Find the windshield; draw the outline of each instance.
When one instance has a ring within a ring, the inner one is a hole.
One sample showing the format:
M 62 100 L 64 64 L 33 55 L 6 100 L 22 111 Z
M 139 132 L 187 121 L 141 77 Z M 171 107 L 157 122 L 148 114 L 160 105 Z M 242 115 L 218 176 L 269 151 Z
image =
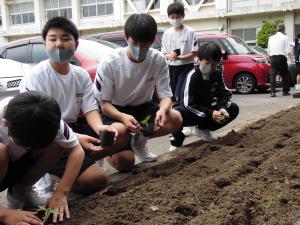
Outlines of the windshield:
M 80 39 L 77 51 L 86 58 L 90 60 L 100 60 L 106 56 L 113 51 L 113 48 L 109 47 L 94 41 L 88 40 L 84 40 Z
M 236 54 L 240 55 L 245 54 L 253 54 L 253 50 L 242 40 L 237 37 L 227 37 L 229 38 L 225 38 L 224 43 L 231 54 Z

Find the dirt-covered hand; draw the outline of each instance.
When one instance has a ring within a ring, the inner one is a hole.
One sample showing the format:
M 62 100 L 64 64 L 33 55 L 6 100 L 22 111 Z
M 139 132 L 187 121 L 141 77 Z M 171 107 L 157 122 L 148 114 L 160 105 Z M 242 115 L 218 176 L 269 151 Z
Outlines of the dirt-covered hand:
M 60 222 L 62 222 L 64 218 L 64 215 L 68 220 L 70 217 L 69 209 L 68 207 L 67 196 L 65 193 L 56 191 L 53 195 L 48 201 L 46 207 L 49 208 L 53 209 L 54 213 L 53 214 L 53 223 Z
M 138 121 L 132 116 L 127 114 L 123 114 L 122 121 L 125 125 L 127 129 L 134 133 L 139 133 L 141 128 L 141 127 Z
M 5 209 L 3 220 L 0 221 L 1 222 L 6 225 L 42 225 L 43 223 L 38 217 L 34 215 L 36 213 L 26 211 L 10 209 Z
M 224 116 L 227 117 L 229 117 L 229 114 L 226 109 L 222 108 L 218 111 Z
M 214 110 L 212 116 L 212 118 L 215 122 L 219 123 L 223 123 L 222 122 L 224 118 L 224 114 L 223 116 L 220 111 L 218 111 Z
M 79 140 L 80 144 L 84 150 L 85 149 L 88 152 L 92 152 L 101 151 L 103 148 L 101 146 L 97 146 L 101 143 L 99 139 L 93 137 L 88 135 L 78 134 L 77 135 L 77 136 Z

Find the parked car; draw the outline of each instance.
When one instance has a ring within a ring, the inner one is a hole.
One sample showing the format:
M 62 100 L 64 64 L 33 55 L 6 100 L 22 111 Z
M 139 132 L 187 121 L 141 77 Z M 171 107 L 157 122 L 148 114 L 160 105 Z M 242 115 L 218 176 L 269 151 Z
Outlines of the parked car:
M 30 64 L 36 64 L 44 60 L 48 59 L 44 43 L 42 37 L 29 37 L 31 38 L 22 39 L 11 42 L 5 44 L 0 46 L 0 57 L 13 60 L 23 63 Z M 91 40 L 79 39 L 79 44 L 74 56 L 71 60 L 71 63 L 80 66 L 86 70 L 89 74 L 92 80 L 94 80 L 96 72 L 97 67 L 101 59 L 111 52 L 113 48 L 99 43 Z
M 292 60 L 289 60 L 288 58 L 288 66 L 290 81 L 290 85 L 293 86 L 296 84 L 296 78 L 297 74 L 296 69 L 296 64 L 294 62 L 294 55 L 292 55 Z M 251 46 L 253 50 L 255 53 L 264 55 L 268 57 L 268 53 L 267 50 L 259 46 Z M 290 49 L 293 54 L 293 50 L 294 52 L 293 48 L 294 48 L 292 43 L 290 43 Z M 281 81 L 281 78 L 277 78 L 277 80 Z M 281 86 L 281 84 L 278 85 Z
M 22 63 L 7 59 L 4 59 L 0 58 L 0 69 L 1 67 L 0 74 L 0 100 L 1 100 L 6 97 L 10 96 L 14 96 L 19 93 L 19 88 L 18 90 L 19 84 L 20 82 L 25 73 L 29 70 L 31 66 L 27 64 Z
M 98 33 L 91 35 L 87 36 L 88 40 L 90 38 L 100 39 L 101 40 L 105 40 L 116 44 L 122 47 L 128 46 L 127 45 L 127 43 L 123 31 L 113 31 L 115 32 Z M 161 49 L 161 41 L 164 30 L 158 29 L 156 37 L 151 47 L 160 51 Z
M 267 57 L 263 55 L 254 53 L 252 49 L 241 39 L 237 36 L 231 35 L 202 35 L 198 37 L 198 43 L 200 46 L 204 44 L 209 42 L 213 42 L 219 45 L 224 53 L 222 62 L 224 70 L 224 79 L 226 84 L 228 88 L 235 89 L 239 93 L 243 94 L 247 94 L 251 93 L 256 89 L 261 90 L 265 90 L 269 88 L 269 73 L 270 65 Z

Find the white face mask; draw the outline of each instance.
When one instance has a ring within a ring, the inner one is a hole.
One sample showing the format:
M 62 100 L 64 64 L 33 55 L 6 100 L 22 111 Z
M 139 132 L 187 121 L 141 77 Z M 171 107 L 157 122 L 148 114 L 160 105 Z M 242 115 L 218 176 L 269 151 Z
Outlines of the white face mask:
M 201 62 L 199 68 L 201 72 L 204 76 L 202 77 L 206 80 L 208 80 L 209 76 L 208 76 L 211 71 L 211 64 L 203 64 Z
M 140 61 L 146 58 L 147 54 L 149 50 L 149 47 L 145 47 L 135 46 L 131 44 L 128 44 L 128 48 L 131 53 L 132 56 L 135 60 Z
M 182 23 L 183 18 L 179 18 L 177 19 L 169 19 L 169 22 L 172 26 L 177 27 L 178 27 L 183 24 Z

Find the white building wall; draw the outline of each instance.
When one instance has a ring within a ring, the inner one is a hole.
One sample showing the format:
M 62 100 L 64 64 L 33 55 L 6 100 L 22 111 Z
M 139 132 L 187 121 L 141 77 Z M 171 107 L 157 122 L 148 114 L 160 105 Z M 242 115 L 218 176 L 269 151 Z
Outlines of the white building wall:
M 215 3 L 209 4 L 191 6 L 185 3 L 186 9 L 186 15 L 184 23 L 189 26 L 193 27 L 198 34 L 213 34 L 217 33 L 230 34 L 232 29 L 260 28 L 263 20 L 272 20 L 278 18 L 283 18 L 287 28 L 287 35 L 292 42 L 295 33 L 294 24 L 300 24 L 300 0 L 215 0 Z M 113 30 L 121 30 L 127 17 L 132 13 L 125 13 L 125 0 L 114 0 L 114 14 L 106 16 L 85 18 L 81 18 L 80 0 L 72 0 L 72 21 L 76 24 L 82 35 Z M 18 25 L 14 26 L 10 25 L 8 7 L 4 0 L 0 0 L 1 12 L 3 24 L 0 28 L 0 42 L 7 40 L 11 40 L 22 37 L 36 35 L 40 34 L 42 28 L 45 22 L 45 15 L 44 11 L 43 0 L 34 0 L 35 6 L 34 10 L 35 14 L 35 24 Z M 160 9 L 151 10 L 146 12 L 153 16 L 156 20 L 159 28 L 166 28 L 170 27 L 167 15 L 167 6 L 175 0 L 160 0 Z M 24 0 L 16 0 L 16 2 L 20 2 Z

